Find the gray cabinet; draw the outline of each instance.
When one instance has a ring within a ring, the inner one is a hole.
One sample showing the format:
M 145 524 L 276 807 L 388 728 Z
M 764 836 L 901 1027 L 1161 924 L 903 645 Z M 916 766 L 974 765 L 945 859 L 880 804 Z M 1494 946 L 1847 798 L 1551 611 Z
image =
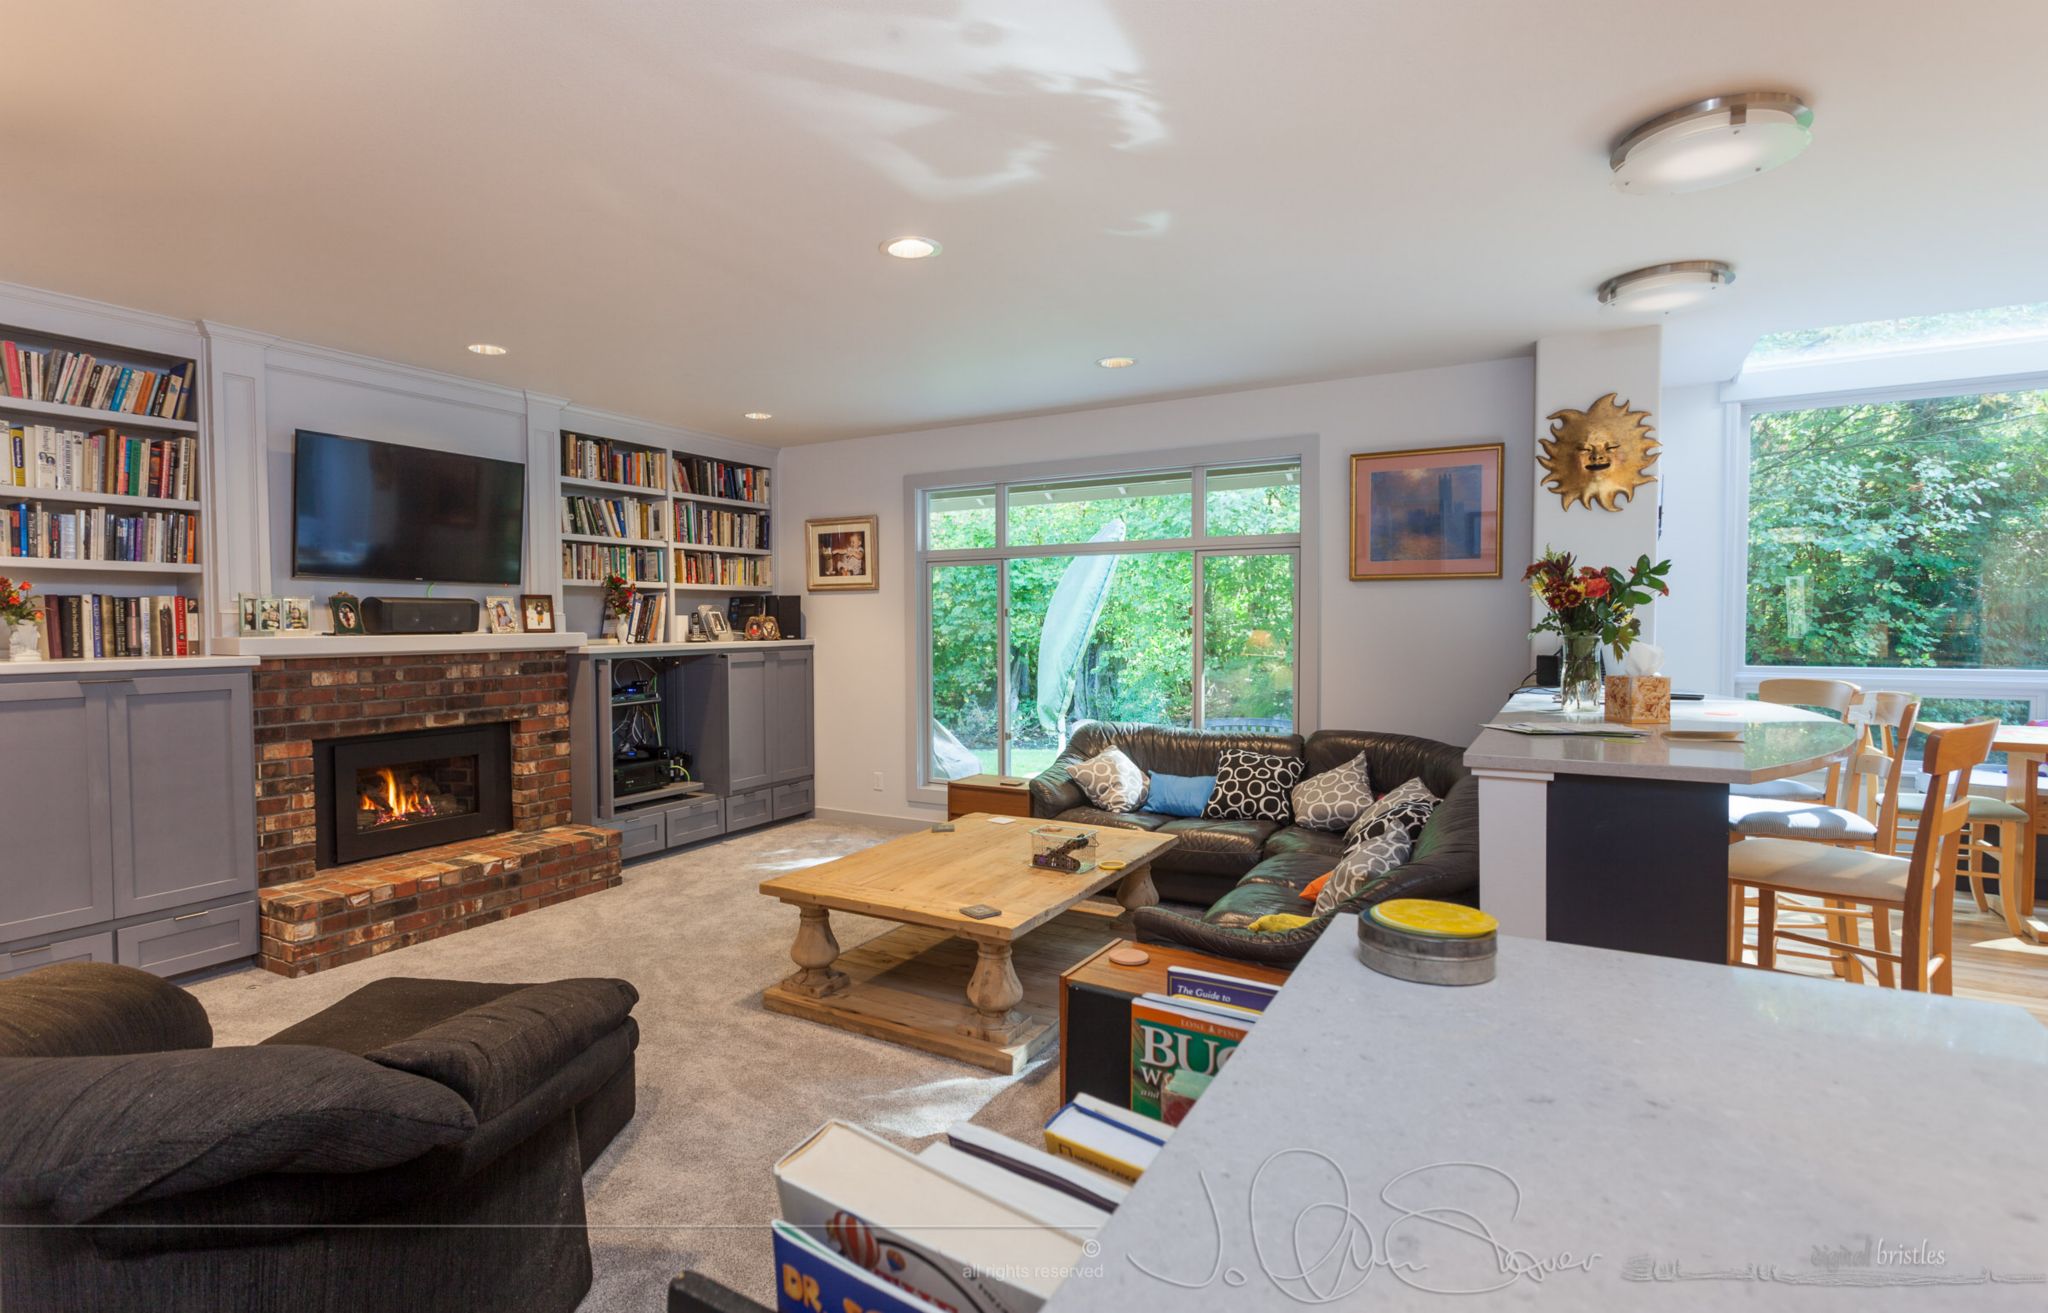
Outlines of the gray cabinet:
M 116 670 L 86 677 L 0 672 L 0 800 L 29 820 L 9 860 L 0 863 L 0 969 L 80 958 L 129 962 L 168 974 L 249 955 L 257 948 L 252 698 L 247 670 L 121 674 Z M 219 910 L 234 899 L 240 909 L 228 915 Z
M 727 786 L 721 791 L 738 792 L 772 783 L 770 760 L 771 706 L 769 671 L 772 665 L 769 652 L 735 653 L 723 658 L 727 685 L 725 701 L 728 724 L 724 747 Z
M 765 737 L 768 749 L 768 770 L 771 781 L 780 785 L 813 776 L 813 706 L 812 651 L 804 648 L 769 652 L 766 678 L 767 696 Z

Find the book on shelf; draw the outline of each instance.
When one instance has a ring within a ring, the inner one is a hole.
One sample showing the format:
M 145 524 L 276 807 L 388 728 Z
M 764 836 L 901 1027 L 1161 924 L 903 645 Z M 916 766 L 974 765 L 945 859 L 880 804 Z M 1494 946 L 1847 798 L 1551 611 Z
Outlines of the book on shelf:
M 564 581 L 601 583 L 608 574 L 620 575 L 637 584 L 661 585 L 663 549 L 565 541 L 562 545 L 562 568 Z
M 1084 1093 L 1060 1108 L 1046 1123 L 1042 1133 L 1048 1151 L 1106 1173 L 1124 1182 L 1135 1183 L 1170 1138 L 1173 1128 L 1163 1122 Z
M 675 505 L 676 541 L 694 546 L 763 549 L 770 544 L 770 517 L 764 512 L 728 510 L 692 502 L 678 501 Z
M 1177 1126 L 1260 1017 L 1259 1013 L 1147 992 L 1131 1002 L 1131 1070 L 1130 1107 L 1134 1111 Z
M 1062 1274 L 1081 1260 L 1083 1242 L 1066 1231 L 1054 1228 L 866 1131 L 843 1122 L 830 1121 L 774 1166 L 774 1174 L 784 1222 L 823 1248 L 894 1285 L 945 1308 L 984 1313 L 1034 1313 L 1053 1292 Z
M 815 1237 L 779 1219 L 771 1222 L 778 1313 L 911 1313 L 946 1313 L 950 1307 L 931 1303 L 902 1286 L 893 1284 L 871 1269 L 853 1263 Z
M 1065 1231 L 1084 1241 L 1093 1238 L 1129 1191 L 1095 1172 L 965 1121 L 949 1128 L 944 1139 L 933 1142 L 918 1153 L 920 1159 L 950 1178 L 978 1190 L 1047 1225 Z
M 1277 995 L 1280 985 L 1186 966 L 1168 966 L 1166 994 L 1169 998 L 1258 1013 L 1262 1013 Z
M 87 432 L 37 424 L 24 424 L 5 427 L 5 451 L 0 453 L 0 484 L 56 492 L 79 492 L 183 500 L 198 499 L 198 441 L 191 437 L 155 438 L 122 434 L 112 428 Z
M 561 532 L 589 536 L 646 539 L 663 539 L 667 538 L 667 517 L 664 504 L 625 497 L 606 497 L 582 495 L 566 495 L 561 498 Z
M 772 558 L 764 556 L 733 557 L 718 555 L 710 552 L 679 547 L 675 553 L 675 583 L 682 584 L 767 588 L 773 586 Z
M 770 471 L 764 468 L 694 456 L 678 454 L 674 458 L 674 491 L 687 495 L 708 496 L 767 504 L 770 500 Z
M 0 358 L 4 358 L 4 383 L 7 397 L 120 413 L 181 420 L 187 418 L 193 378 L 193 365 L 189 362 L 156 370 L 100 360 L 87 353 L 60 348 L 38 349 L 0 340 Z
M 625 613 L 629 640 L 636 643 L 657 641 L 667 637 L 662 625 L 667 601 L 666 591 L 656 590 L 636 591 Z
M 643 487 L 656 492 L 665 491 L 664 469 L 667 453 L 565 431 L 561 434 L 563 445 L 562 473 L 568 477 Z
M 40 649 L 51 659 L 159 658 L 203 655 L 203 644 L 198 598 L 174 594 L 132 597 L 97 594 L 43 594 L 40 599 L 43 611 Z
M 103 561 L 117 563 L 196 564 L 198 547 L 197 516 L 187 512 L 148 511 L 134 512 L 110 506 L 53 509 L 38 501 L 25 501 L 0 505 L 0 559 Z

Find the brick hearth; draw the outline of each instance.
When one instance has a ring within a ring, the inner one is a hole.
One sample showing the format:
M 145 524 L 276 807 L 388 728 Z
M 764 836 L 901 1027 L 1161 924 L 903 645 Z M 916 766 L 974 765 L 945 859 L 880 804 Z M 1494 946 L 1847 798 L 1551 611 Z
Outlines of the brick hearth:
M 439 656 L 375 655 L 265 660 L 254 673 L 262 965 L 295 977 L 619 884 L 619 836 L 613 831 L 571 825 L 567 655 L 559 651 Z M 513 832 L 317 871 L 314 744 L 320 740 L 509 722 Z

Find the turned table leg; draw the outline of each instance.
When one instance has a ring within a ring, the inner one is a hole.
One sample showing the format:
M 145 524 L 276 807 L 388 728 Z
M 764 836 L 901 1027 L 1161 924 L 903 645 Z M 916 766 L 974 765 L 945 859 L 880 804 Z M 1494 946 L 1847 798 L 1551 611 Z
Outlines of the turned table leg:
M 1127 913 L 1132 912 L 1139 908 L 1156 905 L 1160 900 L 1148 864 L 1125 875 L 1118 888 L 1117 900 Z
M 783 988 L 815 998 L 839 993 L 848 986 L 848 976 L 831 968 L 841 951 L 830 925 L 828 909 L 817 907 L 801 907 L 799 928 L 790 952 L 791 959 L 802 969 L 783 980 Z
M 1023 997 L 1023 990 L 1013 964 L 1011 947 L 1008 943 L 976 940 L 977 961 L 966 990 L 967 998 L 976 1010 L 976 1017 L 958 1027 L 964 1033 L 999 1044 L 1011 1043 L 1020 1028 L 1021 1019 L 1013 1010 Z

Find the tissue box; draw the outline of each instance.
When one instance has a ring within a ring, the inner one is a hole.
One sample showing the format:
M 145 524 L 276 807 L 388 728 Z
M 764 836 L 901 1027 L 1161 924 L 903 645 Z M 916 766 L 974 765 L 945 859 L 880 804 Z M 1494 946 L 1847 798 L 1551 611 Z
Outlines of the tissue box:
M 1630 724 L 1668 724 L 1670 720 L 1670 679 L 1660 675 L 1645 676 L 1609 675 L 1605 681 L 1605 717 L 1606 721 Z

